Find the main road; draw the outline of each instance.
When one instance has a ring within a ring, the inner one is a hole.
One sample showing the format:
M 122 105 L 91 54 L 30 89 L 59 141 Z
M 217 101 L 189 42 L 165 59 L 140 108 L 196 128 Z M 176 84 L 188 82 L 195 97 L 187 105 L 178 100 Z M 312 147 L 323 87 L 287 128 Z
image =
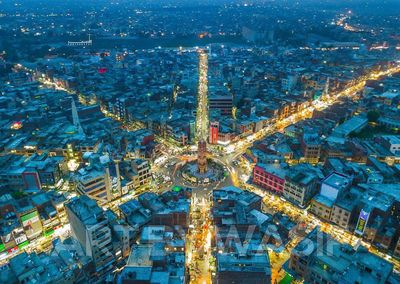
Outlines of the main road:
M 202 140 L 207 141 L 207 136 L 209 124 L 208 111 L 208 55 L 205 50 L 199 50 L 199 73 L 198 92 L 197 101 L 196 124 L 196 140 L 198 141 Z
M 292 124 L 294 124 L 302 120 L 312 117 L 314 110 L 322 110 L 327 108 L 336 102 L 342 97 L 351 97 L 359 92 L 363 91 L 367 81 L 372 80 L 377 80 L 400 72 L 400 64 L 397 64 L 387 69 L 379 71 L 373 71 L 349 83 L 349 85 L 343 90 L 339 92 L 330 94 L 321 99 L 314 100 L 309 107 L 307 107 L 293 114 L 288 117 L 269 125 L 261 130 L 246 137 L 240 140 L 230 144 L 225 147 L 224 152 L 226 154 L 237 153 L 244 153 L 255 142 L 262 139 L 267 136 L 279 131 Z

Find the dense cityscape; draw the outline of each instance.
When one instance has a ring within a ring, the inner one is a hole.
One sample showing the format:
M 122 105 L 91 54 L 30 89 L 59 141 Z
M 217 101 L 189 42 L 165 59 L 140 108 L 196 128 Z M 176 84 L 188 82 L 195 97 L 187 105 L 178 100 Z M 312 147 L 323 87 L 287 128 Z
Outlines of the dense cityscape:
M 109 0 L 0 0 L 0 283 L 30 283 L 205 284 L 333 283 L 348 284 L 400 284 L 400 2 L 396 0 Z

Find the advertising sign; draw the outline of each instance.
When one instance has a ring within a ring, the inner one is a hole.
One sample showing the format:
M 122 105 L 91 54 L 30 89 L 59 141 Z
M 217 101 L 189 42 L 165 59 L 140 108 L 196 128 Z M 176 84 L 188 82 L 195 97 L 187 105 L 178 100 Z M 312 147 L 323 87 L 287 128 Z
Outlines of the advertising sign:
M 34 211 L 25 215 L 21 216 L 21 221 L 23 225 L 23 227 L 29 226 L 34 223 L 39 221 L 38 211 Z
M 369 218 L 370 213 L 363 210 L 361 210 L 357 224 L 355 231 L 357 233 L 361 235 L 363 235 L 365 228 Z

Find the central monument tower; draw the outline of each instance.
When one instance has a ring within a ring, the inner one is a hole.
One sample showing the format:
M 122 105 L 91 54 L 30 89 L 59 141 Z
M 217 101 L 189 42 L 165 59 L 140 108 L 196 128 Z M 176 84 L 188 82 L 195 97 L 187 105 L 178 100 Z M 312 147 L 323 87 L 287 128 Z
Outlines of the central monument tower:
M 198 155 L 197 159 L 198 171 L 200 174 L 203 174 L 207 172 L 207 145 L 206 141 L 202 140 L 201 139 L 198 143 Z

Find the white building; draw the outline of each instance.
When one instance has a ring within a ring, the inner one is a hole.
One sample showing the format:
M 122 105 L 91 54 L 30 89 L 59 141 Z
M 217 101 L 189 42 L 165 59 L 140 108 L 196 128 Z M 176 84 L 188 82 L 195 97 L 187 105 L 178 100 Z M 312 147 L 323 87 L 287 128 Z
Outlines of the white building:
M 142 186 L 150 183 L 152 178 L 150 169 L 150 165 L 148 161 L 143 159 L 135 159 L 131 161 L 131 166 L 133 170 L 137 175 L 138 182 L 137 184 L 138 186 Z
M 351 186 L 351 180 L 347 177 L 344 175 L 339 174 L 334 172 L 334 173 L 330 174 L 322 183 L 321 188 L 320 195 L 332 201 L 335 201 L 340 193 Z
M 66 210 L 68 218 L 74 238 L 78 240 L 84 251 L 87 256 L 91 257 L 94 263 L 96 271 L 101 274 L 112 269 L 115 259 L 113 247 L 111 230 L 108 219 L 106 217 L 105 213 L 97 204 L 95 200 L 91 199 L 87 196 L 84 195 L 74 199 L 70 202 L 66 204 Z
M 76 182 L 76 191 L 81 195 L 86 195 L 92 198 L 101 203 L 106 203 L 112 200 L 111 180 L 108 168 L 98 168 L 90 166 L 79 170 L 75 178 Z

